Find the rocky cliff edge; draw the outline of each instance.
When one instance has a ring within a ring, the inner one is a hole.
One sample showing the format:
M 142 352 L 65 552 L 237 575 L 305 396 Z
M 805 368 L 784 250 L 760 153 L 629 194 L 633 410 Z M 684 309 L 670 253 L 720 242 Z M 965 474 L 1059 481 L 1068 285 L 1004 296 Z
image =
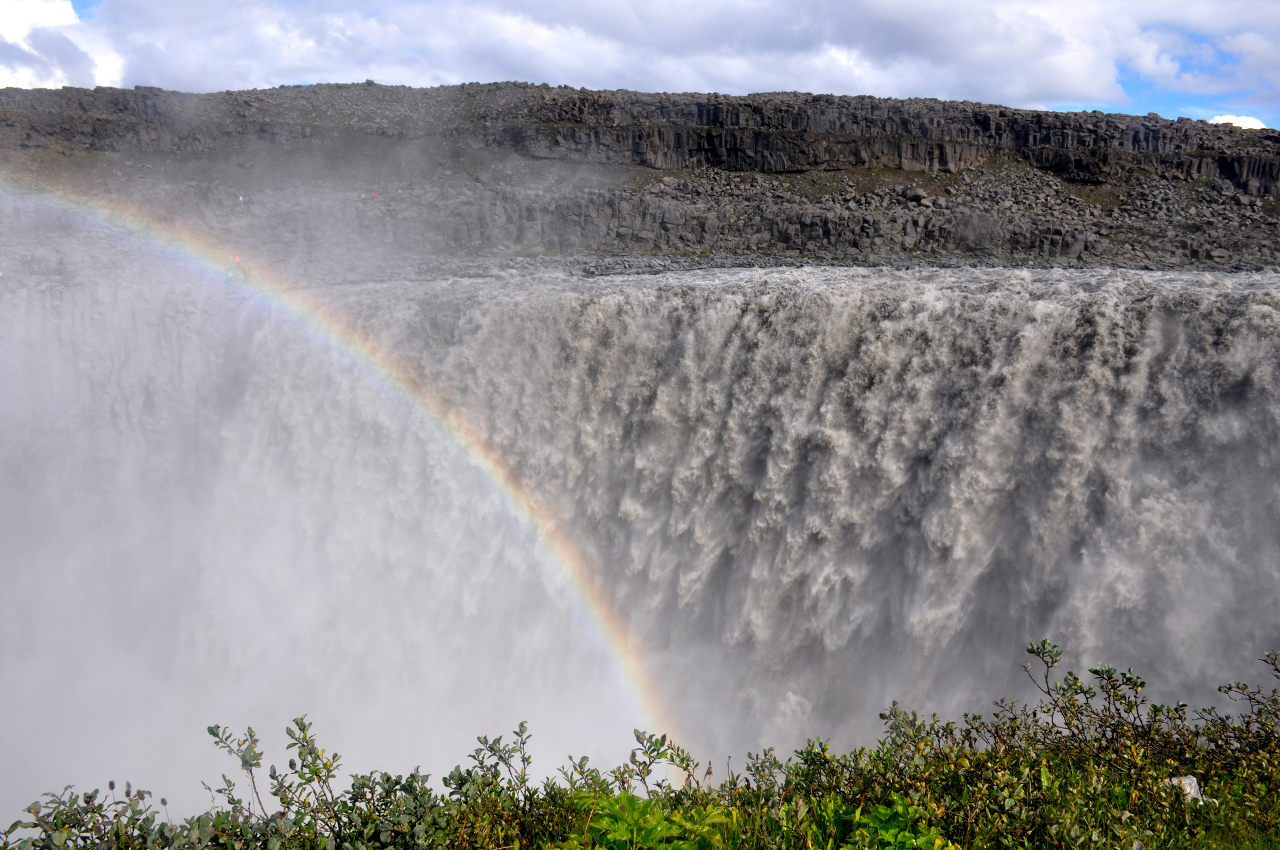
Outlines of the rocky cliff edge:
M 20 186 L 108 198 L 209 231 L 216 237 L 316 271 L 340 254 L 373 252 L 390 264 L 443 255 L 541 254 L 587 256 L 606 263 L 799 261 L 1048 264 L 1142 267 L 1260 268 L 1279 264 L 1280 133 L 1155 116 L 1039 112 L 972 103 L 779 93 L 744 96 L 607 92 L 517 84 L 484 84 L 418 89 L 369 83 L 192 95 L 155 89 L 0 90 L 0 176 Z

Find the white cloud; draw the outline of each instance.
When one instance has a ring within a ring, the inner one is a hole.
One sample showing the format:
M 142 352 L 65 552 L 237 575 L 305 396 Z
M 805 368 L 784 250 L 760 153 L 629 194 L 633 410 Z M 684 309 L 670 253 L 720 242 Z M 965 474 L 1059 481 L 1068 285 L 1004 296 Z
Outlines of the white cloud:
M 1223 114 L 1225 115 L 1218 115 L 1210 119 L 1210 123 L 1226 123 L 1231 124 L 1248 129 L 1263 129 L 1267 126 L 1260 120 L 1250 116 Z
M 102 0 L 91 20 L 77 22 L 68 0 L 0 0 L 0 80 L 19 85 L 56 85 L 90 76 L 97 84 L 151 84 L 200 91 L 305 82 L 377 80 L 415 85 L 512 79 L 602 88 L 740 93 L 783 90 L 968 99 L 1034 108 L 1088 104 L 1163 114 L 1186 108 L 1196 115 L 1243 112 L 1275 122 L 1280 97 L 1280 4 L 1269 0 L 1222 0 L 1213 4 L 1134 0 L 1118 5 L 1112 0 L 976 0 L 963 4 L 948 0 L 598 0 L 251 0 Z
M 70 0 L 6 0 L 0 3 L 0 36 L 10 42 L 18 43 L 24 41 L 32 30 L 37 28 L 63 26 L 76 23 L 78 19 Z
M 122 63 L 108 43 L 83 30 L 70 0 L 0 0 L 0 86 L 33 87 L 110 84 L 118 80 Z

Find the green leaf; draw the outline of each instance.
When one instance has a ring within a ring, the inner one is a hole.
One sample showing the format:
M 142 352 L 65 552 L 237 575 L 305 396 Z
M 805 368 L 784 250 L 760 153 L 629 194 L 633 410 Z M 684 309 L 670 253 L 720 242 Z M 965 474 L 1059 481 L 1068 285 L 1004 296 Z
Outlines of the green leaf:
M 54 845 L 60 847 L 64 845 L 67 837 L 67 832 L 64 830 L 58 830 L 51 833 L 50 837 Z

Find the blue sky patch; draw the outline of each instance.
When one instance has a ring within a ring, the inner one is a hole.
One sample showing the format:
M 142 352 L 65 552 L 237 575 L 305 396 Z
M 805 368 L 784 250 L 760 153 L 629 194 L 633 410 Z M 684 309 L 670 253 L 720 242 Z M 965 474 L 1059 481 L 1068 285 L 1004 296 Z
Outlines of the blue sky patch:
M 96 14 L 97 9 L 102 0 L 72 0 L 72 7 L 80 20 L 91 20 Z

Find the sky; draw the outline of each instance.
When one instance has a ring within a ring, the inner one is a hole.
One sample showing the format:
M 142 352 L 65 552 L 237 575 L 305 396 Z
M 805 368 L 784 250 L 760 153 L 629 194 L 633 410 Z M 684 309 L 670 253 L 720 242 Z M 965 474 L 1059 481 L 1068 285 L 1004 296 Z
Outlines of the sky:
M 0 86 L 30 87 L 151 85 L 196 92 L 327 82 L 374 82 L 418 86 L 511 80 L 601 89 L 739 94 L 780 91 L 972 100 L 1022 108 L 1105 111 L 1231 121 L 1248 126 L 1280 127 L 1280 2 L 1276 0 L 963 0 L 648 0 L 269 0 L 0 0 Z

